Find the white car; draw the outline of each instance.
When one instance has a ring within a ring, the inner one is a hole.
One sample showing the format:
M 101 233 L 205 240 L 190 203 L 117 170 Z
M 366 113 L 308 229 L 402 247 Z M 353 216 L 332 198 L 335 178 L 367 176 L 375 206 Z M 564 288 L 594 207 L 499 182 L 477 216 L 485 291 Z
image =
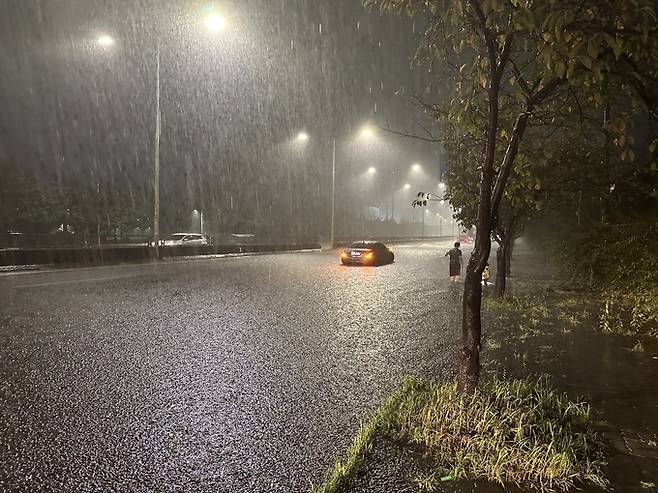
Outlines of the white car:
M 165 238 L 162 243 L 165 246 L 194 246 L 209 245 L 208 241 L 205 236 L 197 233 L 175 233 Z

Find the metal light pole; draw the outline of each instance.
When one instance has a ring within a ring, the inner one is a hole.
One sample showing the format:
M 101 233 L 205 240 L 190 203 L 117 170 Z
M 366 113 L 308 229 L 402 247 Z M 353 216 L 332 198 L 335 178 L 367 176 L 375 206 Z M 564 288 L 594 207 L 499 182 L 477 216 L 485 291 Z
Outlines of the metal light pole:
M 155 140 L 154 163 L 154 206 L 153 229 L 153 240 L 155 251 L 155 257 L 159 259 L 160 213 L 160 140 L 161 124 L 160 101 L 160 52 L 158 47 L 156 54 L 156 64 L 157 68 L 156 75 L 156 121 Z
M 336 164 L 336 139 L 334 136 L 333 140 L 332 153 L 332 188 L 331 211 L 331 227 L 330 236 L 331 248 L 335 248 L 335 186 Z
M 392 169 L 392 183 L 391 204 L 391 217 L 393 222 L 395 222 L 395 203 L 396 181 L 396 174 L 395 169 Z
M 422 229 L 421 238 L 424 238 L 425 234 L 425 216 L 427 212 L 425 210 L 422 214 Z

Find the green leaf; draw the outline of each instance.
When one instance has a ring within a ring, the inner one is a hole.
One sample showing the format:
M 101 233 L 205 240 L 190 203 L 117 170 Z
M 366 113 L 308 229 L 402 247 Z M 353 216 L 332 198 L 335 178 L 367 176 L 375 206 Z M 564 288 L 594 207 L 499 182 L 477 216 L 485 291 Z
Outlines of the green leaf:
M 583 65 L 588 69 L 592 70 L 592 63 L 593 61 L 589 56 L 585 55 L 580 55 L 578 58 Z

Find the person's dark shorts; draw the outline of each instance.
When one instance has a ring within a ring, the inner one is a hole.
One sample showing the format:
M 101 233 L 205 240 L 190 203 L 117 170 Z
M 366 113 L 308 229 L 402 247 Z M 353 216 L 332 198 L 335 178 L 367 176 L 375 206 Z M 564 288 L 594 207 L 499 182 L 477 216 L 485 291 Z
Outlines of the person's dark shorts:
M 461 271 L 459 263 L 453 263 L 451 262 L 449 267 L 450 273 L 450 277 L 455 276 L 459 276 Z

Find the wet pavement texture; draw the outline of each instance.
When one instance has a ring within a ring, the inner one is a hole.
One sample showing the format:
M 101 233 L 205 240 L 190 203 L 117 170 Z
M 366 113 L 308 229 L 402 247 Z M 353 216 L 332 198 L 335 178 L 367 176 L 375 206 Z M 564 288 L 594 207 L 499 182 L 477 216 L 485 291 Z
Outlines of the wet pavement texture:
M 455 349 L 460 335 L 460 286 L 449 285 L 444 255 L 449 243 L 397 246 L 395 264 L 376 268 L 339 267 L 336 252 L 283 254 L 243 258 L 185 261 L 147 265 L 0 276 L 0 492 L 302 492 L 321 481 L 336 457 L 344 454 L 359 426 L 407 373 L 440 380 L 452 378 Z

